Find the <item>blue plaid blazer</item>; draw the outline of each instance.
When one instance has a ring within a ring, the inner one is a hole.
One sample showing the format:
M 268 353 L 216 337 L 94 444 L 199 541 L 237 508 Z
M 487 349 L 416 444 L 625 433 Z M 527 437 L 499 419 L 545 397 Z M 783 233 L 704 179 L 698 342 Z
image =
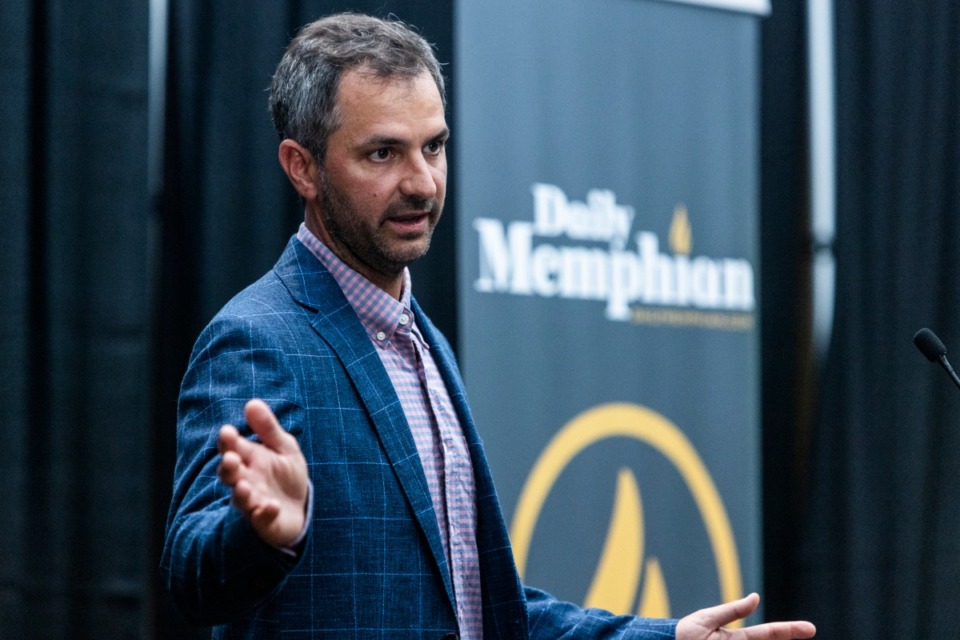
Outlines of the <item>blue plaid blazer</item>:
M 200 334 L 183 381 L 179 403 L 177 464 L 161 567 L 166 583 L 182 611 L 194 622 L 214 625 L 213 638 L 375 638 L 403 640 L 455 638 L 458 631 L 450 575 L 422 466 L 398 398 L 368 336 L 332 276 L 294 236 L 272 271 L 232 299 Z M 414 301 L 416 319 L 430 346 L 466 434 L 475 471 L 485 639 L 493 639 L 622 637 L 672 638 L 676 622 L 613 616 L 599 611 L 582 609 L 520 584 L 492 479 L 450 346 Z M 243 421 L 243 405 L 252 397 L 264 399 L 302 446 L 315 492 L 310 529 L 295 558 L 263 543 L 230 503 L 229 490 L 216 479 L 218 429 L 230 422 L 251 436 Z

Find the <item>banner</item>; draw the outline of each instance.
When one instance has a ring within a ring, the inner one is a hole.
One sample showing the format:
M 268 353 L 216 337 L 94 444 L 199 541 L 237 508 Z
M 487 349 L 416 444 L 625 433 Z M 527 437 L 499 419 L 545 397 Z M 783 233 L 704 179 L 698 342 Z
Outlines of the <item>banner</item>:
M 749 12 L 764 15 L 768 15 L 771 9 L 769 0 L 665 0 L 669 1 L 693 4 L 709 7 L 737 11 Z
M 485 440 L 523 580 L 570 601 L 626 613 L 674 617 L 760 588 L 758 266 L 758 17 L 654 0 L 492 0 L 457 3 L 454 80 L 457 217 L 461 359 L 477 422 Z

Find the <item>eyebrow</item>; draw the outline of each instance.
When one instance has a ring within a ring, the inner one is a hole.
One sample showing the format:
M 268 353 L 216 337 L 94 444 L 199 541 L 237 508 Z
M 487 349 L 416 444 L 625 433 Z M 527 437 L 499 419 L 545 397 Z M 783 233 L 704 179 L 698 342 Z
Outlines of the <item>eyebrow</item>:
M 373 135 L 362 142 L 360 147 L 377 147 L 400 146 L 404 145 L 408 142 L 404 139 L 388 136 Z M 445 127 L 435 135 L 428 139 L 429 142 L 448 139 L 450 135 L 449 127 Z

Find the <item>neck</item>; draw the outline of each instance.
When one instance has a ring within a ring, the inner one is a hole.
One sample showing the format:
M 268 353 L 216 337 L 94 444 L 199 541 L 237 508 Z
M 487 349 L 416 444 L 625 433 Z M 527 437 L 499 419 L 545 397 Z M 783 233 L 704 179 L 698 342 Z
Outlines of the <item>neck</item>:
M 307 229 L 336 256 L 345 264 L 395 299 L 400 300 L 403 291 L 404 275 L 403 269 L 398 273 L 386 273 L 375 269 L 358 258 L 341 243 L 337 242 L 333 238 L 322 225 L 316 225 L 307 215 L 305 222 Z

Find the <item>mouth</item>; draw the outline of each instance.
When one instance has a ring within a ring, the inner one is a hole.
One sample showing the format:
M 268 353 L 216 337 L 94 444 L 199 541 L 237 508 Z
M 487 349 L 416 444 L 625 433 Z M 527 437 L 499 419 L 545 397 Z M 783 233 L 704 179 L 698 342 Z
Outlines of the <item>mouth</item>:
M 436 200 L 431 198 L 419 198 L 407 197 L 394 202 L 385 212 L 383 219 L 383 226 L 397 235 L 402 239 L 415 240 L 430 234 L 439 216 L 440 206 Z
M 402 213 L 389 216 L 385 221 L 387 225 L 393 228 L 402 234 L 414 234 L 421 233 L 426 230 L 429 224 L 431 210 L 422 210 Z

